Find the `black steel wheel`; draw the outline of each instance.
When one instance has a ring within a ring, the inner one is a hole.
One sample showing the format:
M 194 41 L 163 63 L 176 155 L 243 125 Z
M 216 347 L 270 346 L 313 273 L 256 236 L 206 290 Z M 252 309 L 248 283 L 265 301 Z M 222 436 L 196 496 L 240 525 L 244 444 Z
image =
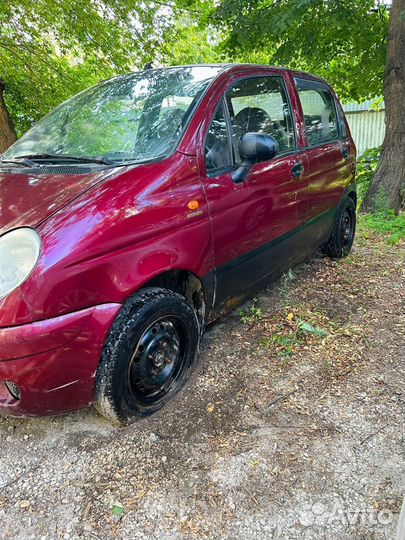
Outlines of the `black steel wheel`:
M 159 409 L 179 391 L 187 381 L 196 363 L 201 332 L 197 316 L 194 309 L 181 295 L 165 289 L 157 288 L 151 288 L 141 291 L 128 301 L 117 318 L 107 339 L 101 358 L 96 381 L 95 407 L 105 416 L 117 423 L 129 423 L 138 417 L 151 414 Z
M 128 384 L 135 398 L 146 405 L 159 401 L 170 389 L 171 385 L 181 377 L 186 366 L 187 350 L 187 341 L 185 337 L 185 331 L 181 320 L 175 317 L 168 316 L 154 322 L 145 331 L 136 345 L 129 364 L 128 377 Z
M 342 258 L 347 256 L 350 252 L 354 241 L 356 225 L 356 210 L 354 201 L 350 198 L 347 198 L 338 210 L 333 229 L 327 244 L 324 245 L 322 249 L 327 255 L 333 258 Z

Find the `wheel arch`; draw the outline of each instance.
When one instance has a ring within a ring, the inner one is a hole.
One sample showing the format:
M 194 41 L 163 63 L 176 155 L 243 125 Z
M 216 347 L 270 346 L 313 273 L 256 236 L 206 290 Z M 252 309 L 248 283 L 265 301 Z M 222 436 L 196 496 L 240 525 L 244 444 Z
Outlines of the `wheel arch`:
M 155 276 L 143 284 L 139 291 L 149 287 L 162 287 L 181 294 L 195 309 L 201 326 L 204 327 L 210 306 L 210 300 L 209 287 L 205 286 L 204 279 L 200 279 L 196 274 L 188 270 L 178 269 L 171 269 L 163 272 Z
M 355 190 L 353 189 L 354 190 L 350 190 L 347 194 L 347 196 L 351 198 L 353 201 L 357 209 L 357 194 Z

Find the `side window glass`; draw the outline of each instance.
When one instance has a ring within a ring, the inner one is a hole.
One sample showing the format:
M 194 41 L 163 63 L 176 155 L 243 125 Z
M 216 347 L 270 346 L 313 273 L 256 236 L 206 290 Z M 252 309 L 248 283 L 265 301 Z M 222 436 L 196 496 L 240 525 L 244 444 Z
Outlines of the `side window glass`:
M 231 148 L 229 142 L 227 124 L 222 101 L 215 114 L 205 140 L 205 160 L 207 172 L 211 172 L 231 166 L 232 162 L 231 153 Z
M 292 151 L 295 147 L 295 137 L 291 109 L 281 77 L 269 76 L 271 77 L 255 77 L 238 81 L 230 88 L 227 94 L 227 101 L 231 117 L 234 149 L 237 163 L 241 161 L 238 151 L 239 140 L 242 135 L 248 132 L 264 133 L 273 136 L 279 144 L 280 152 Z
M 342 139 L 345 139 L 349 136 L 345 120 L 345 117 L 343 109 L 340 103 L 339 103 L 337 108 L 338 110 L 338 115 L 340 126 Z
M 308 140 L 308 144 L 311 146 L 338 139 L 338 129 L 336 111 L 333 97 L 327 88 L 317 88 L 309 83 L 297 81 L 298 85 L 298 91 L 304 115 L 306 135 Z

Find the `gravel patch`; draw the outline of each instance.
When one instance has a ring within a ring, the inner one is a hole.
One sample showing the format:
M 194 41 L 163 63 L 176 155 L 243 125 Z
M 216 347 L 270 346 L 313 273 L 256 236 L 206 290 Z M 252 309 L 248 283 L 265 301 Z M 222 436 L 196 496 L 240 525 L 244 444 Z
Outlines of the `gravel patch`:
M 200 372 L 174 401 L 156 415 L 121 429 L 111 425 L 91 410 L 43 419 L 0 418 L 0 538 L 5 539 L 81 539 L 214 540 L 325 539 L 354 540 L 393 539 L 405 487 L 404 434 L 403 427 L 404 387 L 403 260 L 402 247 L 389 246 L 379 237 L 360 233 L 352 256 L 338 263 L 315 255 L 277 282 L 209 328 L 205 338 Z

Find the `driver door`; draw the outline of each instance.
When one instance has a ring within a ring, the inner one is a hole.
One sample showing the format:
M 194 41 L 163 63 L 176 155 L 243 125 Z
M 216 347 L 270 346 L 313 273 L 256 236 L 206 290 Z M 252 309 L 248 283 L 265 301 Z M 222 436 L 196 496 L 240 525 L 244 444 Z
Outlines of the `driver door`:
M 278 273 L 293 263 L 294 253 L 291 249 L 291 234 L 304 223 L 307 203 L 307 160 L 305 152 L 297 153 L 292 111 L 283 78 L 277 76 L 241 78 L 231 85 L 218 104 L 204 139 L 201 176 L 205 191 L 211 220 L 217 284 L 216 305 L 220 306 L 232 299 L 237 300 L 244 295 L 246 289 L 272 274 Z M 269 161 L 255 164 L 251 168 L 244 183 L 234 183 L 231 173 L 236 170 L 241 160 L 237 150 L 240 137 L 250 131 L 265 133 L 274 136 L 279 142 L 280 150 L 276 157 Z

